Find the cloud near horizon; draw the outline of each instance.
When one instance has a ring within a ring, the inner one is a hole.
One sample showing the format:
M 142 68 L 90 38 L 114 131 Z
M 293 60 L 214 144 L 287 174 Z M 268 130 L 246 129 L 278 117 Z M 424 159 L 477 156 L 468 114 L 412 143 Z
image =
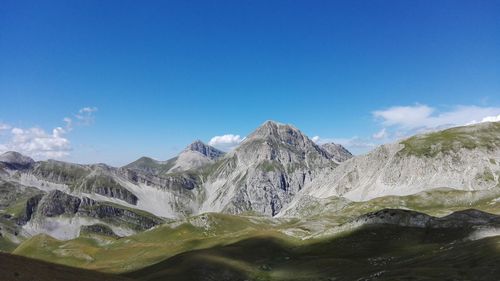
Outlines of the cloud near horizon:
M 224 151 L 228 151 L 232 150 L 238 146 L 245 138 L 241 138 L 240 135 L 228 134 L 224 134 L 226 135 L 216 136 L 212 137 L 208 144 L 214 147 Z
M 343 146 L 351 152 L 351 153 L 356 154 L 364 153 L 371 149 L 373 149 L 377 144 L 373 142 L 369 139 L 359 138 L 361 137 L 356 136 L 349 138 L 323 138 L 319 136 L 315 136 L 310 139 L 317 144 L 320 145 L 327 143 L 332 143 L 339 144 Z
M 500 107 L 482 107 L 473 105 L 471 106 L 456 105 L 445 111 L 441 111 L 428 105 L 418 104 L 411 106 L 396 106 L 381 110 L 372 111 L 372 115 L 385 127 L 396 127 L 403 130 L 430 130 L 470 124 L 472 123 L 487 122 L 483 120 L 492 120 L 500 114 Z M 478 122 L 473 120 L 482 120 Z
M 56 159 L 65 157 L 69 155 L 72 149 L 70 140 L 67 138 L 67 134 L 73 129 L 73 119 L 66 117 L 62 120 L 66 125 L 53 128 L 50 133 L 39 127 L 24 128 L 14 127 L 8 124 L 0 123 L 0 131 L 6 131 L 6 137 L 7 141 L 4 143 L 0 143 L 0 153 L 8 151 L 16 151 L 37 159 L 46 159 L 51 158 Z M 97 111 L 97 107 L 86 107 L 79 110 L 75 117 L 80 121 L 78 125 L 90 125 L 94 120 L 93 114 Z
M 83 107 L 85 108 L 81 108 L 78 113 L 74 115 L 77 120 L 79 121 L 80 125 L 91 125 L 94 121 L 94 116 L 93 114 L 99 109 L 96 107 Z M 66 117 L 65 120 L 65 122 L 67 122 L 66 119 L 69 119 L 71 125 L 71 119 Z
M 319 136 L 315 136 L 311 139 L 316 143 L 321 144 L 329 142 L 339 143 L 355 154 L 364 153 L 383 143 L 392 142 L 405 138 L 418 133 L 444 129 L 451 127 L 475 124 L 485 122 L 495 122 L 500 121 L 500 107 L 483 107 L 472 105 L 468 106 L 458 105 L 450 107 L 448 110 L 439 110 L 433 107 L 426 105 L 418 104 L 407 106 L 395 106 L 384 109 L 373 111 L 372 115 L 382 128 L 367 138 L 356 137 L 346 138 L 324 138 Z

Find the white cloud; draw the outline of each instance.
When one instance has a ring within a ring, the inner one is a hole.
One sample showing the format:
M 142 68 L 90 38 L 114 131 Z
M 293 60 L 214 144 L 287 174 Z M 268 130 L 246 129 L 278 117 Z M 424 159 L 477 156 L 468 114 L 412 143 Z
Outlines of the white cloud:
M 323 138 L 319 136 L 315 136 L 310 139 L 317 144 L 333 143 L 340 144 L 346 148 L 352 153 L 357 154 L 364 153 L 374 148 L 377 145 L 369 140 L 358 137 L 357 136 L 349 138 Z
M 4 123 L 0 123 L 0 131 L 7 130 L 8 130 L 12 127 L 9 125 Z
M 69 140 L 65 137 L 66 131 L 60 127 L 53 128 L 52 133 L 46 133 L 43 129 L 35 127 L 27 129 L 15 128 L 11 129 L 11 138 L 9 142 L 3 145 L 3 149 L 16 151 L 33 157 L 42 158 L 61 158 L 68 155 L 71 149 Z
M 72 124 L 73 120 L 71 118 L 67 117 L 63 118 L 63 120 L 64 124 L 65 122 L 65 126 L 66 130 L 71 131 L 73 129 Z
M 389 126 L 397 125 L 402 127 L 411 128 L 420 126 L 425 123 L 432 113 L 433 113 L 434 109 L 429 107 L 425 105 L 416 105 L 414 106 L 397 106 L 384 110 L 373 111 L 373 115 L 377 118 L 381 118 L 384 125 Z
M 9 130 L 4 137 L 5 142 L 0 144 L 0 153 L 11 150 L 39 159 L 56 158 L 62 158 L 68 156 L 71 150 L 71 143 L 67 136 L 68 133 L 73 130 L 73 119 L 66 117 L 63 118 L 64 126 L 52 128 L 51 132 L 47 132 L 43 129 L 38 127 L 25 128 L 13 127 L 6 124 L 0 123 L 0 129 L 5 130 Z M 90 125 L 93 121 L 93 113 L 98 109 L 94 107 L 86 107 L 81 109 L 75 116 L 79 121 L 76 125 Z
M 446 110 L 439 110 L 431 106 L 420 104 L 406 106 L 396 106 L 385 109 L 373 111 L 372 114 L 380 123 L 382 127 L 379 131 L 366 138 L 355 137 L 349 138 L 323 138 L 319 136 L 315 136 L 311 138 L 315 143 L 320 144 L 331 142 L 341 144 L 355 154 L 364 153 L 383 143 L 391 142 L 408 137 L 417 133 L 425 132 L 457 126 L 487 122 L 491 122 L 500 121 L 500 107 L 462 106 L 453 106 Z
M 79 110 L 78 114 L 75 114 L 75 118 L 78 120 L 80 125 L 89 125 L 93 123 L 94 121 L 94 113 L 99 109 L 96 107 L 84 107 Z
M 374 139 L 378 139 L 377 140 L 386 138 L 388 135 L 386 128 L 382 128 L 380 131 L 372 135 L 373 140 Z
M 461 106 L 455 106 L 446 111 L 440 111 L 434 108 L 424 105 L 417 104 L 412 106 L 397 106 L 382 110 L 379 110 L 372 112 L 373 116 L 382 122 L 382 125 L 389 127 L 396 127 L 405 130 L 422 130 L 437 129 L 449 127 L 469 124 L 475 120 L 481 120 L 486 117 L 500 115 L 500 107 Z
M 225 135 L 212 137 L 208 144 L 222 150 L 229 151 L 233 149 L 241 143 L 244 139 L 239 136 L 241 135 L 226 134 Z
M 500 122 L 500 113 L 499 115 L 493 116 L 489 116 L 485 117 L 480 121 L 476 121 L 474 120 L 468 123 L 468 125 L 477 124 L 477 123 L 492 122 Z

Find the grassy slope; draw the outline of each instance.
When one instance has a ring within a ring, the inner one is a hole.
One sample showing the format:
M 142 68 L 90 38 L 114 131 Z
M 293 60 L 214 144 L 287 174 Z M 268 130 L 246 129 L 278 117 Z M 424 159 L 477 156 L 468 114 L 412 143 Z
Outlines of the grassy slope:
M 38 235 L 22 243 L 13 253 L 17 254 L 62 264 L 109 272 L 122 272 L 136 269 L 153 264 L 176 254 L 195 249 L 205 248 L 235 242 L 265 232 L 269 225 L 256 223 L 241 217 L 218 214 L 207 214 L 190 219 L 192 222 L 178 225 L 171 223 L 163 225 L 154 229 L 121 239 L 108 238 L 104 242 L 86 237 L 81 237 L 67 241 L 60 241 L 45 235 Z M 207 228 L 202 224 L 211 225 Z
M 123 281 L 132 280 L 132 279 L 121 276 L 110 275 L 92 271 L 58 265 L 14 255 L 0 253 L 0 279 L 3 281 L 51 281 L 55 280 L 60 281 L 72 281 L 76 280 L 81 281 Z
M 299 245 L 274 237 L 261 236 L 248 239 L 229 245 L 183 253 L 162 262 L 126 275 L 141 280 L 369 280 L 377 276 L 376 280 L 493 280 L 500 274 L 500 251 L 498 245 L 500 237 L 488 238 L 476 241 L 466 241 L 461 239 L 468 234 L 453 230 L 419 229 L 387 226 L 365 228 L 338 238 Z
M 12 242 L 8 239 L 4 237 L 0 237 L 0 252 L 11 252 L 15 250 L 15 249 L 18 245 Z
M 492 123 L 485 123 L 472 126 L 458 127 L 452 128 L 445 130 L 411 137 L 401 142 L 405 146 L 404 149 L 399 152 L 403 155 L 409 155 L 433 157 L 440 153 L 446 153 L 455 152 L 462 148 L 469 149 L 483 148 L 489 150 L 497 148 L 500 146 L 500 122 L 496 122 Z
M 176 159 L 177 161 L 177 157 L 175 157 L 164 162 L 157 161 L 151 158 L 147 157 L 141 157 L 141 158 L 125 166 L 125 168 L 128 168 L 133 170 L 135 169 L 145 171 L 154 171 L 154 175 L 155 174 L 161 175 L 167 173 L 169 169 L 171 169 L 175 164 Z
M 381 225 L 363 228 L 339 237 L 305 242 L 289 239 L 284 236 L 265 231 L 236 242 L 224 241 L 207 248 L 180 253 L 156 264 L 122 275 L 135 280 L 330 280 L 494 280 L 500 273 L 500 237 L 492 237 L 474 241 L 463 239 L 470 234 L 466 231 L 434 229 L 420 229 Z M 0 275 L 4 278 L 18 272 L 24 277 L 31 273 L 30 278 L 12 280 L 96 280 L 91 278 L 104 278 L 100 280 L 114 280 L 115 276 L 101 276 L 96 273 L 53 265 L 13 256 L 0 256 Z M 159 229 L 152 236 L 167 234 L 169 239 L 183 237 L 187 228 L 177 233 L 168 232 L 164 229 Z M 141 253 L 132 251 L 124 253 L 138 259 Z M 153 237 L 141 237 L 149 241 Z M 27 264 L 30 269 L 22 271 Z M 76 279 L 75 273 L 80 274 Z

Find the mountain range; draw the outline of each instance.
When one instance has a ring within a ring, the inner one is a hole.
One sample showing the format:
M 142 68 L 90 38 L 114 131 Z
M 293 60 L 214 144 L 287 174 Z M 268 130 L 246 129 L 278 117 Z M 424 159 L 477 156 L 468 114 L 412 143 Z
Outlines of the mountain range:
M 490 122 L 421 134 L 378 147 L 364 155 L 354 156 L 343 146 L 333 143 L 317 144 L 292 125 L 267 121 L 250 134 L 231 152 L 223 152 L 198 140 L 189 145 L 174 158 L 163 161 L 142 157 L 124 167 L 113 167 L 103 164 L 82 165 L 53 160 L 37 161 L 14 151 L 0 155 L 0 249 L 7 252 L 67 265 L 108 272 L 142 272 L 146 280 L 154 280 L 154 264 L 176 255 L 195 250 L 212 249 L 236 275 L 227 277 L 217 271 L 213 280 L 242 280 L 258 274 L 240 264 L 226 263 L 227 249 L 212 248 L 233 243 L 248 251 L 247 238 L 258 246 L 267 244 L 257 238 L 263 233 L 290 244 L 328 238 L 369 225 L 394 225 L 401 228 L 453 229 L 468 228 L 461 237 L 486 237 L 496 235 L 500 220 L 495 214 L 500 214 L 500 123 Z M 110 264 L 108 253 L 128 252 L 132 248 L 145 252 L 139 262 L 122 257 Z M 179 266 L 180 259 L 204 260 L 197 253 L 191 252 L 164 263 Z M 280 280 L 278 271 L 259 268 L 271 279 Z M 280 251 L 288 249 L 279 243 L 271 245 Z M 182 236 L 190 238 L 183 242 L 172 242 Z M 157 243 L 165 243 L 171 246 L 168 250 Z M 132 273 L 125 278 L 138 278 L 136 273 Z M 314 247 L 305 251 L 318 251 Z

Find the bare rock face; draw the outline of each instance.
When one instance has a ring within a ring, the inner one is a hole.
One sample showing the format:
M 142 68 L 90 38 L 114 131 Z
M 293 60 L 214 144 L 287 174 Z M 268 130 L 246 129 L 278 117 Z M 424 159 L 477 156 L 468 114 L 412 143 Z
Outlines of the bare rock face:
M 42 198 L 38 205 L 37 210 L 37 214 L 47 217 L 52 217 L 59 216 L 64 214 L 71 215 L 75 214 L 78 210 L 81 202 L 80 198 L 72 196 L 58 190 L 55 190 L 50 192 Z
M 121 229 L 130 229 L 134 231 L 142 231 L 148 229 L 164 222 L 165 221 L 151 214 L 109 203 L 96 201 L 86 197 L 77 197 L 58 190 L 54 190 L 44 195 L 37 195 L 29 199 L 26 204 L 26 214 L 19 223 L 30 229 L 36 228 L 36 232 L 30 234 L 42 233 L 46 232 L 50 234 L 61 221 L 64 227 L 73 220 L 77 228 L 88 225 L 88 223 L 100 222 L 98 223 Z M 65 238 L 75 238 L 72 236 L 65 236 Z
M 31 158 L 27 156 L 25 156 L 17 152 L 12 151 L 8 151 L 0 155 L 0 162 L 3 162 L 8 168 L 13 169 L 26 169 L 28 168 L 36 162 Z
M 206 190 L 207 198 L 201 210 L 234 213 L 252 212 L 272 216 L 278 214 L 283 207 L 290 202 L 295 195 L 321 171 L 327 169 L 333 169 L 337 164 L 333 161 L 328 153 L 293 126 L 267 121 L 246 138 L 244 142 L 232 152 L 229 153 L 215 165 L 214 172 L 210 175 L 204 186 Z
M 88 198 L 83 198 L 81 204 L 78 209 L 78 215 L 97 219 L 119 226 L 126 226 L 134 229 L 140 231 L 152 228 L 153 227 L 164 222 L 163 220 L 154 216 L 142 214 L 133 210 L 113 205 L 95 201 Z
M 345 161 L 353 157 L 353 155 L 346 148 L 339 144 L 331 143 L 326 143 L 321 145 L 321 148 L 327 152 L 330 156 L 331 158 L 340 163 Z
M 377 197 L 391 195 L 408 195 L 431 189 L 446 187 L 461 190 L 488 190 L 498 187 L 500 182 L 500 122 L 452 128 L 442 131 L 415 136 L 394 144 L 383 145 L 367 154 L 355 157 L 344 162 L 337 168 L 318 177 L 309 185 L 305 191 L 308 195 L 321 198 L 333 196 L 342 196 L 355 201 L 366 201 Z
M 193 144 L 188 145 L 184 151 L 193 151 L 198 152 L 210 159 L 213 160 L 217 159 L 223 156 L 225 153 L 211 146 L 206 144 L 199 140 L 196 141 L 192 143 Z
M 192 171 L 213 164 L 217 160 L 224 156 L 225 153 L 198 140 L 187 146 L 178 156 L 177 156 L 173 165 L 168 171 L 168 173 L 175 173 L 187 171 Z
M 138 200 L 137 196 L 127 189 L 119 184 L 112 176 L 100 175 L 88 177 L 83 181 L 79 187 L 80 189 L 89 193 L 93 193 L 105 196 L 110 198 L 114 198 L 122 200 L 132 205 L 136 205 Z

